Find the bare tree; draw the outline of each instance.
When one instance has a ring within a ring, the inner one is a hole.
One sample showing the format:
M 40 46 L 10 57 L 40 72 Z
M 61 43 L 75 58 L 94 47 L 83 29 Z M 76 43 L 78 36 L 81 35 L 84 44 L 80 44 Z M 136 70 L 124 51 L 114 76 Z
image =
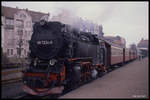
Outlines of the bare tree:
M 20 67 L 21 65 L 23 68 L 23 64 L 21 56 L 23 47 L 23 30 L 21 29 L 19 30 L 18 31 L 18 35 L 19 39 L 17 41 L 17 50 L 19 57 L 18 62 Z
M 23 38 L 22 40 L 23 34 L 23 30 L 19 30 L 18 33 L 19 38 L 17 42 L 18 48 L 19 59 L 20 57 L 21 59 L 21 55 L 23 43 Z
M 131 44 L 130 47 L 130 49 L 134 50 L 134 52 L 135 50 L 137 54 L 137 48 L 136 44 Z

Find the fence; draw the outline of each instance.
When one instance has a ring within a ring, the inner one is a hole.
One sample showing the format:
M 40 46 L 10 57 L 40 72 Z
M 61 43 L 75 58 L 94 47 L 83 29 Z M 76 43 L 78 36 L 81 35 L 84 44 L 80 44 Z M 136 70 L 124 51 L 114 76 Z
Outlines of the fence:
M 23 69 L 29 66 L 29 64 L 27 63 L 11 63 L 7 64 L 2 64 L 2 69 L 8 69 L 19 68 L 23 68 Z

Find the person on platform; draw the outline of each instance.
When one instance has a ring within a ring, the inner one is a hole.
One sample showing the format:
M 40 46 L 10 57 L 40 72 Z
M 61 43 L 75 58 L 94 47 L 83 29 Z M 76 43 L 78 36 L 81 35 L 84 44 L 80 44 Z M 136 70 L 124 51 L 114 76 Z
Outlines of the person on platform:
M 139 62 L 142 58 L 142 55 L 140 53 L 139 58 Z

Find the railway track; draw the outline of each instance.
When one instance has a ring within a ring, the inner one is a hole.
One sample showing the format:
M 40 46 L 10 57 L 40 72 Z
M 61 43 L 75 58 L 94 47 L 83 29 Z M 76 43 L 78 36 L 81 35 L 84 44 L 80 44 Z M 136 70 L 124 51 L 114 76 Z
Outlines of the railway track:
M 58 95 L 54 94 L 56 95 L 52 95 L 40 96 L 35 96 L 24 93 L 25 94 L 23 94 L 19 96 L 14 97 L 13 99 L 32 99 L 30 98 L 35 99 L 43 99 L 54 98 L 55 99 L 61 96 L 62 95 Z
M 14 83 L 19 82 L 21 82 L 22 78 L 21 80 L 22 77 L 21 70 L 17 69 L 18 70 L 13 70 L 3 71 L 2 74 L 2 85 Z
M 20 78 L 16 78 L 14 79 L 2 80 L 2 85 L 10 84 L 20 82 L 23 80 Z
M 10 74 L 17 73 L 22 71 L 22 69 L 16 69 L 14 70 L 14 69 L 6 71 L 4 71 L 6 70 L 2 71 L 2 75 L 6 75 Z

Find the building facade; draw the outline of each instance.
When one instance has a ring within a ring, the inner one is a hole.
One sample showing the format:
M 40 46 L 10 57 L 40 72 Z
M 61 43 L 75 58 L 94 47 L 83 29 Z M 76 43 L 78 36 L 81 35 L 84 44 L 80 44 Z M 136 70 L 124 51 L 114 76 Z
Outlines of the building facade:
M 138 53 L 144 57 L 148 56 L 149 54 L 149 43 L 148 45 L 149 41 L 148 40 L 144 40 L 143 37 L 137 45 Z
M 138 48 L 147 48 L 148 50 L 148 40 L 144 40 L 143 37 L 137 45 Z
M 46 13 L 37 12 L 28 10 L 29 9 L 21 9 L 8 7 L 2 6 L 1 12 L 2 14 L 1 13 L 2 26 L 1 24 L 2 32 L 2 49 L 5 54 L 9 57 L 27 57 L 27 55 L 29 51 L 29 41 L 31 37 L 33 29 L 32 28 L 33 24 L 38 21 L 40 20 L 40 18 L 46 15 L 50 16 L 49 15 L 49 13 L 46 14 Z

